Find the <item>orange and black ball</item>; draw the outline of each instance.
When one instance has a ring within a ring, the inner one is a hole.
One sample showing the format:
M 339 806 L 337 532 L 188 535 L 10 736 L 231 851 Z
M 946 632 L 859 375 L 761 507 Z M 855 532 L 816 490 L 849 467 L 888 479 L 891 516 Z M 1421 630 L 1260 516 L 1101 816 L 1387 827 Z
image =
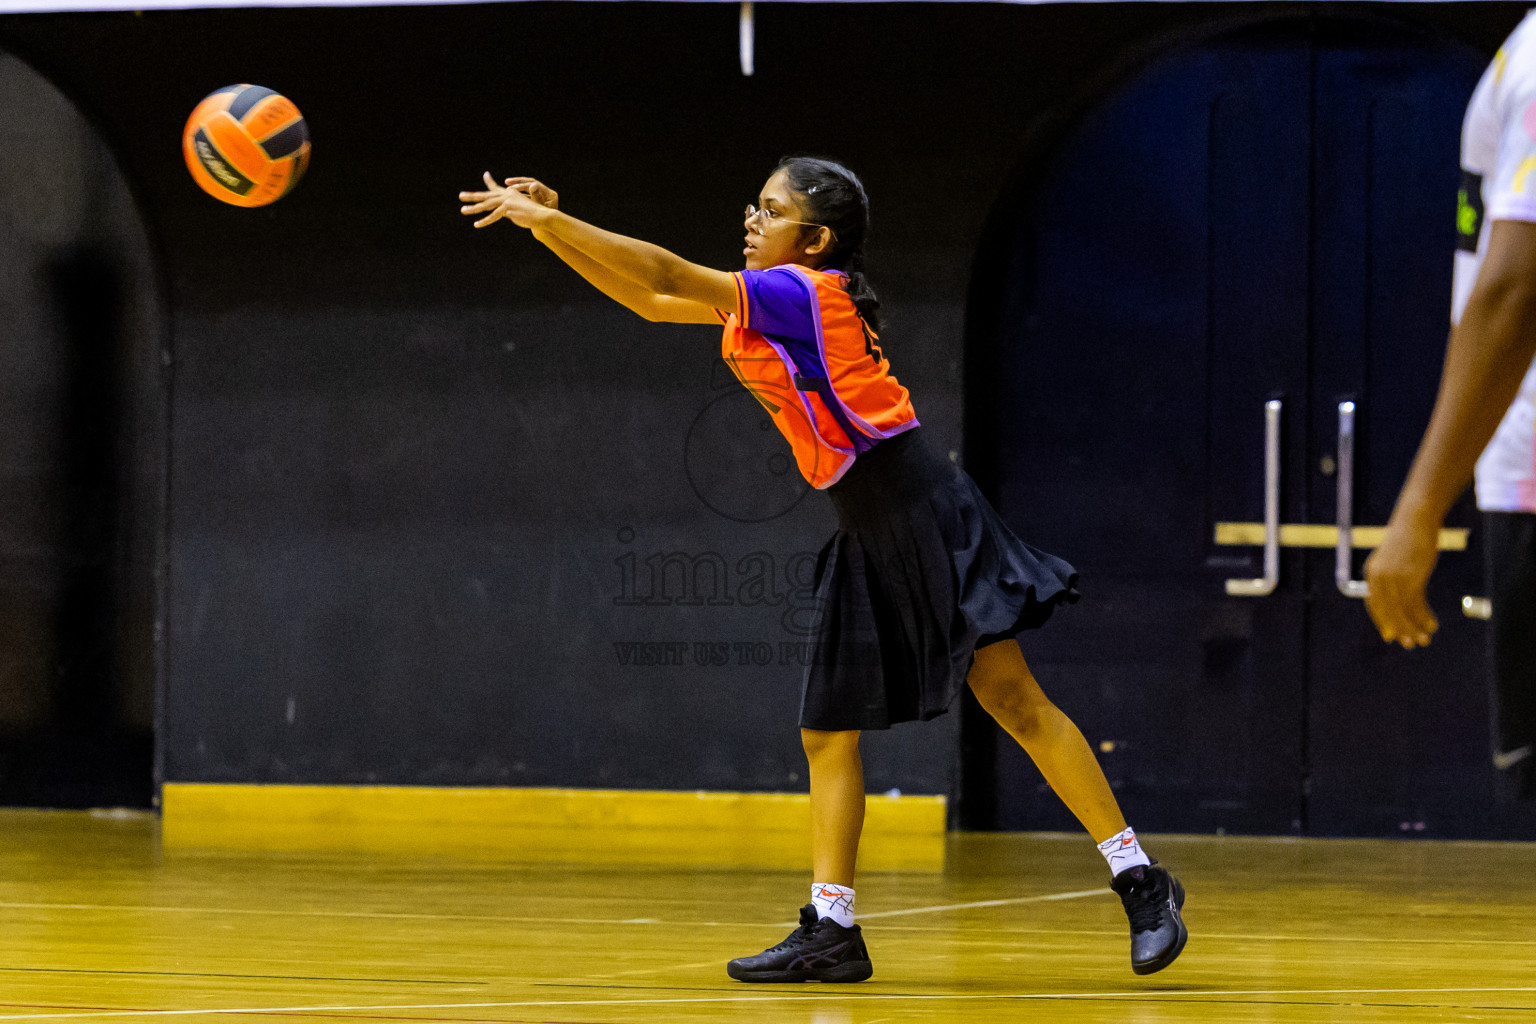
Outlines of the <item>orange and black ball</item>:
M 259 207 L 273 202 L 291 191 L 307 167 L 311 147 L 306 123 L 293 101 L 270 89 L 248 83 L 223 87 L 203 99 L 193 111 L 184 129 L 183 151 L 191 175 L 202 189 L 223 202 L 242 207 Z

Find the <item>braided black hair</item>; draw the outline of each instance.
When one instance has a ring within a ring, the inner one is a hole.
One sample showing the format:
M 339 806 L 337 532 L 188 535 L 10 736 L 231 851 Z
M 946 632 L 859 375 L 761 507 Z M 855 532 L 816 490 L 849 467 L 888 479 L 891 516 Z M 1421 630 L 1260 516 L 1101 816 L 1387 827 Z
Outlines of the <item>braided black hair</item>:
M 870 221 L 868 197 L 861 182 L 853 172 L 838 162 L 823 158 L 799 156 L 782 158 L 776 170 L 784 170 L 788 185 L 796 195 L 808 221 L 828 227 L 835 235 L 827 265 L 848 274 L 846 289 L 859 313 L 871 330 L 880 332 L 879 300 L 866 279 L 863 248 Z

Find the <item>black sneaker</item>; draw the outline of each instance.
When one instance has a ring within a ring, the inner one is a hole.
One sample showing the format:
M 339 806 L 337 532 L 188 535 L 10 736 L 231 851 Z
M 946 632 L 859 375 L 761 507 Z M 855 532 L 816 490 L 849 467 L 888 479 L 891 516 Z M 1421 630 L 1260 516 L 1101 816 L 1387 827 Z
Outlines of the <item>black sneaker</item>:
M 1180 912 L 1186 896 L 1182 884 L 1154 861 L 1151 865 L 1134 867 L 1121 872 L 1112 880 L 1112 889 L 1119 894 L 1130 921 L 1132 969 L 1138 975 L 1154 973 L 1168 966 L 1180 955 L 1187 941 L 1188 933 Z
M 800 926 L 780 943 L 754 956 L 734 959 L 727 964 L 727 973 L 733 979 L 749 982 L 858 982 L 871 977 L 872 967 L 858 924 L 846 929 L 830 918 L 818 919 L 814 905 L 807 905 L 800 910 Z

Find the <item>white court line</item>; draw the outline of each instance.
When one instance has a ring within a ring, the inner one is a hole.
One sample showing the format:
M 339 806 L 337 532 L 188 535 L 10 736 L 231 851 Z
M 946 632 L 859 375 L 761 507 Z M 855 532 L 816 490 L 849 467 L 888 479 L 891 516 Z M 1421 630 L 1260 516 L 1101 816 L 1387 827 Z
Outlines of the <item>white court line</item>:
M 1091 890 L 1085 890 L 1007 899 L 991 900 L 949 905 L 940 905 L 899 910 L 870 913 L 859 913 L 855 916 L 861 920 L 957 910 L 1075 899 L 1104 894 L 1112 892 L 1107 887 Z
M 856 915 L 859 920 L 978 908 L 1037 902 L 1075 899 L 1110 892 L 1107 888 L 1026 897 L 934 906 L 870 913 L 860 913 Z M 602 979 L 661 973 L 673 970 L 683 970 L 716 965 L 718 960 L 696 963 L 634 970 L 595 976 Z M 781 923 L 776 927 L 792 927 L 799 925 L 798 921 Z
M 375 919 L 483 921 L 498 923 L 553 922 L 548 916 L 460 915 L 393 912 L 370 912 L 261 908 L 226 908 L 49 903 L 0 902 L 0 909 L 24 909 L 237 915 Z M 1024 897 L 859 914 L 860 920 L 1040 902 L 1075 899 L 1109 893 L 1109 888 L 1095 889 Z M 758 922 L 668 922 L 648 918 L 600 919 L 560 918 L 557 923 L 624 925 L 655 924 L 679 924 L 742 927 L 756 926 Z M 796 921 L 770 925 L 776 927 L 794 927 Z
M 449 1010 L 585 1006 L 635 1006 L 736 1003 L 831 1002 L 870 1002 L 907 1000 L 927 1002 L 1128 999 L 1178 999 L 1203 997 L 1262 996 L 1273 997 L 1335 995 L 1422 995 L 1468 993 L 1536 993 L 1536 986 L 1516 987 L 1374 988 L 1185 991 L 1160 989 L 1114 992 L 1020 993 L 972 994 L 915 994 L 881 993 L 864 994 L 750 995 L 710 997 L 670 997 L 651 999 L 536 1000 L 462 1003 L 361 1005 L 319 1005 L 305 1006 L 160 1010 L 123 1010 L 38 1014 L 0 1014 L 0 1020 L 76 1019 L 115 1017 L 157 1017 L 207 1014 L 248 1015 L 397 1010 Z

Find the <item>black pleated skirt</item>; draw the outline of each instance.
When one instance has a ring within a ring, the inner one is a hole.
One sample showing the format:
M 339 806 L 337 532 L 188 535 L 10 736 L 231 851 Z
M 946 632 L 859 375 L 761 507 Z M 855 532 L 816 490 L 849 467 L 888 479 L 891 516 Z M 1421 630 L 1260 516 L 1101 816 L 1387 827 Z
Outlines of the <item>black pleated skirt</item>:
M 1077 601 L 1077 573 L 1070 564 L 1021 541 L 996 513 L 966 473 L 926 445 L 919 427 L 887 440 L 860 456 L 842 480 L 827 489 L 839 518 L 839 529 L 821 550 L 816 567 L 817 632 L 803 691 L 800 726 L 819 730 L 882 729 L 899 722 L 930 719 L 945 712 L 966 681 L 977 648 L 1044 624 L 1058 603 Z

